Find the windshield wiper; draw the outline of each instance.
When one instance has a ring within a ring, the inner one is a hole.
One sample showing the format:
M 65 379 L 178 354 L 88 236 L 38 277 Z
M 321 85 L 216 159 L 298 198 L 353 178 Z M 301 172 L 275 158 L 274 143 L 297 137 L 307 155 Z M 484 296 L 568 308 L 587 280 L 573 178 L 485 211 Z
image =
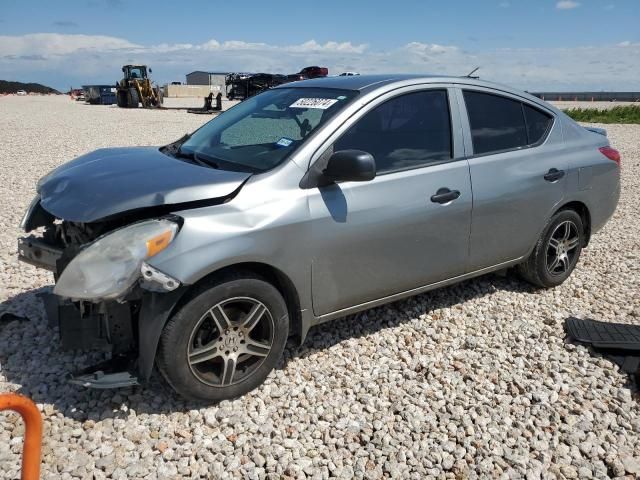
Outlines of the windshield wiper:
M 176 157 L 183 158 L 190 160 L 194 163 L 199 165 L 217 169 L 221 168 L 216 161 L 205 158 L 198 154 L 194 151 L 189 152 L 178 149 L 175 154 Z

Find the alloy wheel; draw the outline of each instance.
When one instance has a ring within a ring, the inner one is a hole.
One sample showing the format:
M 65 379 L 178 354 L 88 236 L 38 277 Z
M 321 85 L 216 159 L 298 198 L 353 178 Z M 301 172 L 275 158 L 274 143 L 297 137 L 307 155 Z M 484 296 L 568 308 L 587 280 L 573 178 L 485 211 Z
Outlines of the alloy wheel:
M 187 357 L 189 368 L 198 380 L 210 386 L 223 387 L 239 383 L 245 379 L 261 365 L 271 350 L 274 336 L 274 323 L 272 315 L 264 304 L 254 298 L 246 297 L 237 297 L 222 301 L 211 308 L 200 318 L 191 334 L 187 349 Z
M 546 265 L 548 273 L 553 276 L 557 276 L 565 274 L 572 266 L 579 250 L 580 240 L 578 228 L 574 222 L 568 220 L 559 223 L 553 231 L 548 242 L 546 254 Z

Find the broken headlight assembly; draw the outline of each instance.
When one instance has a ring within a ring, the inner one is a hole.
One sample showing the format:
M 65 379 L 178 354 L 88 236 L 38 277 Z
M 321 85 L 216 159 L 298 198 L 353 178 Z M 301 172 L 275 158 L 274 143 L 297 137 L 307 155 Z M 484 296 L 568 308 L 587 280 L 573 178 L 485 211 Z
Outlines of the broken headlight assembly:
M 116 299 L 122 297 L 140 276 L 145 261 L 167 248 L 174 239 L 179 227 L 175 222 L 165 219 L 161 219 L 136 223 L 102 236 L 82 250 L 64 269 L 53 291 L 55 295 L 76 300 Z M 178 286 L 177 280 L 174 288 Z

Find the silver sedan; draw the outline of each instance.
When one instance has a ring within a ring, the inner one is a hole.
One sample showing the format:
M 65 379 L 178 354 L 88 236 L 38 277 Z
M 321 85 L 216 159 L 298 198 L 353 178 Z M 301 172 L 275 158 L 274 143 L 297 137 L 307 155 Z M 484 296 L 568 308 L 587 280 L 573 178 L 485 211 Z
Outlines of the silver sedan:
M 583 128 L 557 109 L 529 94 L 472 78 L 358 75 L 308 80 L 279 86 L 238 104 L 198 130 L 167 146 L 103 149 L 79 157 L 43 177 L 22 225 L 27 232 L 43 226 L 39 233 L 19 240 L 19 258 L 55 272 L 56 288 L 44 300 L 49 319 L 58 326 L 65 348 L 106 348 L 113 363 L 75 374 L 74 383 L 101 388 L 145 383 L 156 364 L 170 385 L 185 397 L 209 402 L 240 396 L 258 386 L 275 366 L 290 335 L 302 342 L 311 326 L 365 309 L 493 271 L 516 267 L 524 279 L 544 289 L 559 285 L 569 277 L 590 239 L 614 213 L 620 193 L 620 154 L 609 145 L 605 130 Z

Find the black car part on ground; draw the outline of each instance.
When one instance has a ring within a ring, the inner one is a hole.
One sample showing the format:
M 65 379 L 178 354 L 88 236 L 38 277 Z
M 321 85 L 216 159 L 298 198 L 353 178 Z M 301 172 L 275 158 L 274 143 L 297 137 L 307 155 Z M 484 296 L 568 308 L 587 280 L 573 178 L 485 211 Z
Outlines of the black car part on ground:
M 269 89 L 287 82 L 287 77 L 282 75 L 263 73 L 250 74 L 242 73 L 233 73 L 226 76 L 225 80 L 227 92 L 226 92 L 228 100 L 243 100 Z
M 640 383 L 640 325 L 634 325 L 596 321 L 592 319 L 581 319 L 570 317 L 565 320 L 565 330 L 569 338 L 577 342 L 591 347 L 594 351 L 603 355 L 618 365 L 621 370 L 634 377 L 636 383 Z

